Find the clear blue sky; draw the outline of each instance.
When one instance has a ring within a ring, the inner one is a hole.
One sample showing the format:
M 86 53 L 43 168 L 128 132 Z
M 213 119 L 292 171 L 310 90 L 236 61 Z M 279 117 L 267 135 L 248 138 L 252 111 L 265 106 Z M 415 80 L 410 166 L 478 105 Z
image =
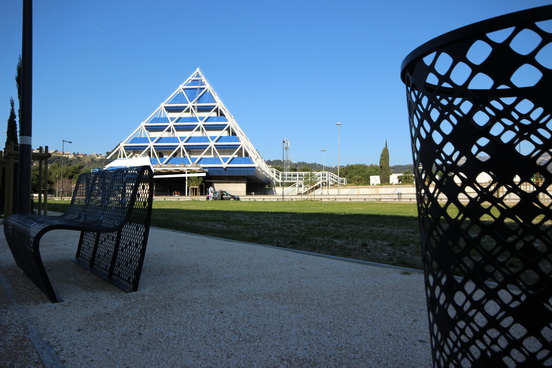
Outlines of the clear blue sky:
M 548 4 L 550 0 L 377 1 L 355 0 L 281 0 L 277 1 L 209 0 L 195 1 L 169 0 L 148 1 L 108 0 L 85 1 L 63 0 L 50 1 L 34 0 L 33 147 L 49 146 L 51 150 L 61 150 L 62 138 L 74 142 L 65 146 L 66 152 L 105 153 L 122 141 L 191 74 L 199 67 L 258 151 L 266 160 L 282 158 L 282 138 L 291 140 L 291 160 L 337 165 L 337 121 L 342 122 L 340 164 L 378 163 L 381 151 L 387 139 L 392 165 L 412 163 L 404 88 L 399 76 L 401 62 L 408 53 L 423 43 L 443 33 L 481 20 L 511 12 Z M 0 145 L 4 145 L 10 95 L 16 100 L 15 73 L 21 46 L 21 25 L 22 1 L 2 1 L 0 11 Z

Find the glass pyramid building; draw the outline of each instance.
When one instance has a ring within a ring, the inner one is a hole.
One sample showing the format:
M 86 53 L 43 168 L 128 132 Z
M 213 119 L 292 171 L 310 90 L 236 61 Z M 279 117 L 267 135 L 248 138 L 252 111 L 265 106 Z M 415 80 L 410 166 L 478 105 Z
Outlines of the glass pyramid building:
M 146 119 L 124 140 L 107 157 L 115 160 L 109 164 L 108 168 L 124 166 L 149 165 L 153 168 L 157 192 L 185 192 L 185 179 L 194 176 L 204 177 L 204 190 L 211 185 L 215 186 L 215 190 L 223 189 L 240 194 L 258 192 L 268 184 L 272 183 L 273 173 L 247 137 L 199 69 L 198 69 L 183 83 Z

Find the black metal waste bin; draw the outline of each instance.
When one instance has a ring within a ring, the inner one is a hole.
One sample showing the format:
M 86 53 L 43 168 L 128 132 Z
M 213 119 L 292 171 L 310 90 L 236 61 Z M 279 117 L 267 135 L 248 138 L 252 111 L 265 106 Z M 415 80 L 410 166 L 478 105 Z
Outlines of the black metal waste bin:
M 552 5 L 493 18 L 447 33 L 421 46 L 408 55 L 402 64 L 401 77 L 406 87 L 425 275 L 425 282 L 434 367 L 552 367 L 552 57 Z

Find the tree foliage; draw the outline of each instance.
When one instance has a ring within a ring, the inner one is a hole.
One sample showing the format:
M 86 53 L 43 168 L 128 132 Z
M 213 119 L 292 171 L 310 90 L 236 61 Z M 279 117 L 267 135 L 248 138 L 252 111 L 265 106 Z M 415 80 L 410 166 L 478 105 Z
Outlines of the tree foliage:
M 19 149 L 17 130 L 17 124 L 13 98 L 10 98 L 10 107 L 11 105 L 9 117 L 7 122 L 6 141 L 4 150 L 7 150 L 9 142 L 13 142 L 15 151 Z
M 48 161 L 48 192 L 52 194 L 58 194 L 61 188 L 65 194 L 71 194 L 73 185 L 76 181 L 79 175 L 86 172 L 89 172 L 93 169 L 100 169 L 106 166 L 108 162 L 107 159 L 93 155 L 76 155 L 72 157 L 67 157 L 54 153 Z M 32 190 L 37 191 L 39 186 L 38 179 L 38 171 L 39 167 L 37 162 L 34 162 L 32 169 Z
M 304 171 L 309 173 L 306 176 L 304 181 L 305 185 L 310 186 L 308 187 L 315 185 L 317 181 L 316 180 L 316 175 L 310 170 L 308 170 Z
M 188 185 L 188 187 L 199 187 L 203 181 L 203 177 L 199 177 L 195 176 L 197 177 L 188 177 L 187 181 Z
M 7 150 L 9 142 L 13 142 L 14 146 L 13 147 L 14 150 L 19 150 L 19 145 L 17 131 L 17 116 L 16 118 L 13 98 L 10 98 L 10 112 L 7 123 L 6 138 L 5 150 Z M 22 71 L 21 57 L 19 57 L 16 73 L 16 80 L 19 104 L 18 107 L 19 115 L 20 117 L 21 101 L 21 69 Z M 13 186 L 14 190 L 12 194 L 15 199 L 14 202 L 14 209 L 17 208 L 18 188 L 19 188 L 18 181 L 18 165 L 14 166 Z M 7 180 L 5 175 L 0 183 L 0 193 L 3 193 L 7 185 Z M 4 210 L 4 195 L 0 195 L 0 211 Z
M 353 185 L 370 185 L 370 176 L 379 174 L 379 170 L 376 165 L 354 164 L 352 165 L 348 165 L 340 169 L 340 176 L 347 179 L 348 184 Z
M 400 179 L 401 184 L 413 184 L 414 182 L 414 176 L 411 170 L 405 170 L 401 176 L 399 176 L 399 181 Z
M 286 162 L 286 169 L 290 172 L 295 172 L 322 171 L 323 167 L 327 171 L 336 172 L 336 167 L 333 168 L 329 166 L 325 166 L 325 168 L 322 164 L 316 163 L 309 163 L 300 161 L 298 162 Z M 266 163 L 270 166 L 280 171 L 283 171 L 283 167 L 282 160 L 266 160 Z
M 290 172 L 303 171 L 307 172 L 310 171 L 322 171 L 323 169 L 337 174 L 337 166 L 326 165 L 324 166 L 318 163 L 309 163 L 301 161 L 299 162 L 293 162 L 289 163 L 288 169 Z M 405 164 L 403 165 L 394 165 L 390 167 L 390 173 L 402 173 L 407 170 L 413 171 L 413 164 Z M 367 165 L 363 164 L 351 164 L 350 166 L 367 166 L 372 173 L 371 175 L 380 175 L 380 168 L 375 164 L 371 164 Z M 282 172 L 283 170 L 282 160 L 266 160 L 266 163 L 270 166 Z M 345 176 L 342 172 L 346 167 L 341 166 L 340 170 L 340 174 L 343 178 Z M 357 185 L 369 185 L 369 181 L 364 180 L 363 183 Z
M 21 118 L 22 94 L 22 60 L 21 56 L 19 56 L 18 63 L 16 69 L 16 77 L 15 77 L 17 89 L 18 97 L 18 112 L 19 122 Z
M 391 168 L 391 172 L 394 173 L 403 173 L 408 170 L 412 173 L 413 169 L 413 165 L 411 164 L 404 164 L 402 165 L 392 165 Z
M 387 142 L 386 140 L 385 145 L 385 146 L 382 151 L 380 157 L 380 178 L 381 184 L 389 184 L 390 182 L 391 170 L 389 163 L 389 151 L 387 146 Z

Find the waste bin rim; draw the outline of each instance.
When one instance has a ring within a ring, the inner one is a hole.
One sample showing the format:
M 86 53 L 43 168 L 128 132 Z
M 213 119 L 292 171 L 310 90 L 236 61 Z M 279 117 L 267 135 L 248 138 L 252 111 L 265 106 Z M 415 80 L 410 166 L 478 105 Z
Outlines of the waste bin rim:
M 529 21 L 533 22 L 552 19 L 552 5 L 540 6 L 491 18 L 468 25 L 448 32 L 436 37 L 416 48 L 406 56 L 401 65 L 401 80 L 406 84 L 406 70 L 409 68 L 410 64 L 444 46 L 478 34 L 483 34 L 511 27 Z

